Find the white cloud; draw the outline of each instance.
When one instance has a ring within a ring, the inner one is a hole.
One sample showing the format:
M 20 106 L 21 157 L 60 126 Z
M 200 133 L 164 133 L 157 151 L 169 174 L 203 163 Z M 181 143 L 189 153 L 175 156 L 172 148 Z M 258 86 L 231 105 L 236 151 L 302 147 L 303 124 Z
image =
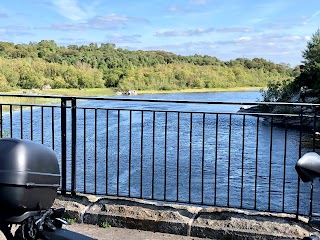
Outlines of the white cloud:
M 250 37 L 241 37 L 237 40 L 240 42 L 246 41 L 250 41 L 253 39 Z
M 121 27 L 125 27 L 130 24 L 134 23 L 135 24 L 140 23 L 144 24 L 148 22 L 146 19 L 140 18 L 123 16 L 112 14 L 113 15 L 105 16 L 96 16 L 80 22 L 77 22 L 69 24 L 70 23 L 64 24 L 53 24 L 47 27 L 43 27 L 38 29 L 49 29 L 63 31 L 77 31 L 94 30 L 92 29 L 101 30 L 107 30 L 116 29 Z
M 115 43 L 115 44 L 132 43 L 140 43 L 140 41 L 141 35 L 135 34 L 131 35 L 115 34 L 110 34 L 112 35 L 108 35 L 105 37 L 107 42 Z
M 57 8 L 58 13 L 67 18 L 71 20 L 76 21 L 83 20 L 88 18 L 88 14 L 87 11 L 79 6 L 79 3 L 76 1 L 78 0 L 52 0 L 52 4 Z
M 292 39 L 292 41 L 300 41 L 301 39 L 302 38 L 298 36 L 294 36 L 290 39 Z
M 308 41 L 312 40 L 311 39 L 311 37 L 309 36 L 304 36 L 304 39 Z
M 196 28 L 198 29 L 186 30 L 176 30 L 168 31 L 158 32 L 154 35 L 156 36 L 165 37 L 169 37 L 186 36 L 197 36 L 205 34 L 207 34 L 214 31 L 214 29 L 212 28 Z

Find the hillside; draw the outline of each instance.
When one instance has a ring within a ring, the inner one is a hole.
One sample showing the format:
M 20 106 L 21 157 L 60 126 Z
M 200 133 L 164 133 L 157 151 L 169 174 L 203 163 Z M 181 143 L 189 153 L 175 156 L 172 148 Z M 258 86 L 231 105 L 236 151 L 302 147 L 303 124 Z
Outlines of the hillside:
M 119 48 L 112 44 L 99 44 L 59 46 L 53 41 L 44 40 L 37 43 L 32 42 L 28 44 L 16 44 L 8 42 L 0 42 L 0 90 L 40 88 L 47 86 L 54 88 L 87 88 L 110 87 L 125 90 L 131 89 L 140 90 L 175 90 L 189 88 L 241 87 L 250 86 L 265 86 L 270 82 L 293 79 L 298 73 L 286 64 L 276 64 L 260 58 L 256 58 L 251 60 L 242 58 L 226 62 L 220 60 L 215 57 L 198 55 L 190 56 L 184 56 L 162 51 L 131 51 Z

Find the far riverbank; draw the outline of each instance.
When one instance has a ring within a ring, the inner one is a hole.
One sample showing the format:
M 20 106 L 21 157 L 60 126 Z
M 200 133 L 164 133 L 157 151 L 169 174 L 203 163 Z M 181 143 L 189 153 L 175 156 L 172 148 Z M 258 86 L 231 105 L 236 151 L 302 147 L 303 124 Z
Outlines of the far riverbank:
M 47 89 L 43 90 L 33 89 L 22 89 L 6 92 L 0 92 L 0 94 L 9 95 L 18 95 L 22 94 L 29 95 L 33 95 L 41 97 L 43 95 L 53 95 L 58 97 L 63 96 L 88 97 L 109 97 L 116 96 L 117 89 L 111 88 L 87 88 L 85 89 Z M 258 91 L 266 88 L 258 87 L 234 87 L 232 88 L 214 88 L 194 89 L 168 90 L 164 91 L 154 90 L 149 90 L 137 91 L 137 95 L 148 94 L 158 94 L 181 93 L 194 93 L 217 92 L 237 92 L 254 91 Z M 0 96 L 0 103 L 5 104 L 45 104 L 60 103 L 59 99 L 45 98 L 12 97 L 8 96 Z M 3 111 L 9 111 L 9 106 L 3 105 Z M 13 110 L 17 110 L 18 108 L 14 107 Z
M 53 89 L 43 90 L 38 93 L 41 94 L 48 95 L 55 94 L 53 95 L 74 96 L 88 96 L 92 97 L 97 96 L 112 96 L 116 95 L 116 89 L 108 88 L 91 88 L 87 89 Z M 191 89 L 169 90 L 137 90 L 137 95 L 144 94 L 155 94 L 180 93 L 190 93 L 213 92 L 234 92 L 255 91 L 259 91 L 262 89 L 266 89 L 266 87 L 233 87 L 231 88 L 213 88 Z
M 117 90 L 112 88 L 97 88 L 75 89 L 68 89 L 62 88 L 64 89 L 54 89 L 36 90 L 38 89 L 29 90 L 21 89 L 8 92 L 1 92 L 0 94 L 16 94 L 39 95 L 47 95 L 68 96 L 86 96 L 90 97 L 99 96 L 112 96 L 116 95 Z M 265 90 L 267 87 L 233 87 L 231 88 L 213 88 L 191 89 L 169 90 L 138 90 L 137 93 L 138 95 L 143 94 L 158 94 L 165 93 L 163 94 L 170 93 L 191 93 L 214 92 L 237 92 L 252 91 L 256 91 Z M 1 103 L 3 99 L 0 96 Z

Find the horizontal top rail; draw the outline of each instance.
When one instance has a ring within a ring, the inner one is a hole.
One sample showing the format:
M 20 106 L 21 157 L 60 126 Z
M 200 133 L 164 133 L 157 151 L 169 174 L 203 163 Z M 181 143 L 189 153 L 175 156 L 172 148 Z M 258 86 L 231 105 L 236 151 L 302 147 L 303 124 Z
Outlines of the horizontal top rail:
M 302 106 L 300 107 L 306 106 L 319 107 L 320 104 L 310 103 L 300 103 L 278 102 L 245 102 L 211 101 L 204 101 L 178 100 L 156 99 L 145 99 L 137 98 L 115 97 L 99 97 L 95 96 L 95 97 L 74 96 L 52 95 L 45 95 L 23 94 L 0 94 L 0 97 L 10 97 L 33 98 L 44 98 L 61 99 L 70 100 L 74 99 L 81 100 L 97 100 L 120 101 L 142 102 L 165 103 L 174 103 L 193 104 L 197 104 L 230 105 L 260 105 L 267 106 L 271 105 L 278 106 Z
M 227 112 L 211 111 L 207 111 L 203 110 L 199 111 L 198 112 L 193 110 L 187 111 L 179 110 L 175 110 L 147 109 L 141 109 L 121 108 L 108 108 L 102 107 L 104 108 L 98 107 L 76 107 L 77 109 L 88 110 L 102 110 L 123 111 L 142 112 L 140 111 L 147 112 L 176 113 L 180 112 L 178 113 L 199 114 L 213 114 L 228 115 L 232 114 L 233 115 L 245 115 L 252 116 L 269 117 L 273 117 L 271 116 L 278 117 L 289 117 L 287 118 L 294 117 L 303 117 L 314 118 L 315 114 L 308 114 L 282 113 L 269 113 L 259 112 L 261 113 L 243 112 L 240 111 L 236 112 Z

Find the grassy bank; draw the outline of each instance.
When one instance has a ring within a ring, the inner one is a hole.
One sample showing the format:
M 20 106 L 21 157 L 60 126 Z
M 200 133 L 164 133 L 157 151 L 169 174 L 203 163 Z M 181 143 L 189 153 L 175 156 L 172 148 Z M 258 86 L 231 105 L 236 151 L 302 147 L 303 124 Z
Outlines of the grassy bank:
M 72 96 L 87 96 L 91 97 L 98 96 L 113 96 L 116 94 L 116 90 L 112 88 L 98 88 L 76 89 L 68 89 L 64 88 L 62 89 L 58 89 L 36 90 L 17 90 L 8 92 L 4 92 L 0 93 L 1 94 L 23 94 L 40 96 L 43 95 Z M 212 88 L 192 89 L 170 90 L 144 90 L 138 91 L 138 94 L 153 94 L 158 93 L 156 94 L 167 93 L 185 93 L 208 92 L 215 92 L 238 91 L 258 91 L 265 88 L 257 87 L 234 87 L 230 88 Z M 3 104 L 3 99 L 1 96 L 0 100 Z
M 3 111 L 9 111 L 9 106 L 5 104 L 18 104 L 16 105 L 22 104 L 26 105 L 47 104 L 60 103 L 60 99 L 48 98 L 42 98 L 41 95 L 66 96 L 91 96 L 89 97 L 98 96 L 112 96 L 115 94 L 115 90 L 110 88 L 93 88 L 89 89 L 59 89 L 37 90 L 18 90 L 7 92 L 1 92 L 0 95 L 3 94 L 7 95 L 13 94 L 17 94 L 30 95 L 39 96 L 39 98 L 35 97 L 20 97 L 0 96 L 0 101 L 3 105 L 2 107 Z M 13 110 L 16 110 L 20 108 L 19 106 L 17 107 L 13 106 Z
M 174 93 L 190 93 L 209 92 L 220 92 L 235 91 L 233 92 L 239 91 L 237 92 L 246 91 L 258 91 L 266 88 L 260 87 L 234 87 L 230 88 L 209 88 L 195 89 L 191 89 L 173 90 L 162 90 L 160 91 L 156 90 L 152 90 L 138 91 L 138 94 L 149 94 Z
M 90 97 L 97 96 L 110 96 L 115 95 L 115 90 L 111 88 L 88 88 L 86 89 L 54 89 L 42 90 L 40 94 L 53 95 L 72 96 L 92 96 Z

